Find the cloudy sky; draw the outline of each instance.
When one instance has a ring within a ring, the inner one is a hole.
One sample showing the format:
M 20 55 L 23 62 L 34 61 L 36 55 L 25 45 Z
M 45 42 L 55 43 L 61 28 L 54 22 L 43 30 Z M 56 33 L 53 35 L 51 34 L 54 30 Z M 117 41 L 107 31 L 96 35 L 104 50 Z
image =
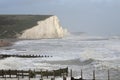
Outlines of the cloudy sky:
M 120 35 L 120 0 L 0 0 L 0 14 L 47 14 L 56 15 L 58 16 L 63 27 L 67 28 L 70 32 L 85 32 L 91 35 Z

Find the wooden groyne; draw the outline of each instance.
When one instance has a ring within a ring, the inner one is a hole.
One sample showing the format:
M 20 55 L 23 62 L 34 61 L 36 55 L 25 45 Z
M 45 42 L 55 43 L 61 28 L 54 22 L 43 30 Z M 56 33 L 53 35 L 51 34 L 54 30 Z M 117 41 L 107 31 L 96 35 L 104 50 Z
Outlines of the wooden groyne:
M 39 58 L 47 57 L 51 57 L 53 56 L 41 55 L 20 55 L 16 54 L 18 55 L 12 54 L 0 54 L 0 58 L 1 58 L 14 57 L 27 58 L 36 58 L 41 57 Z
M 14 78 L 18 78 L 16 80 L 20 80 L 19 78 L 23 78 L 24 79 L 20 79 L 23 80 L 24 80 L 27 76 L 28 80 L 31 80 L 32 77 L 34 79 L 39 78 L 39 80 L 44 80 L 44 77 L 46 79 L 47 78 L 51 80 L 55 80 L 57 76 L 58 77 L 61 77 L 62 79 L 63 80 L 114 80 L 112 79 L 111 79 L 110 75 L 110 71 L 109 70 L 107 71 L 108 75 L 107 77 L 106 75 L 106 79 L 98 79 L 96 76 L 96 72 L 97 71 L 93 70 L 93 75 L 91 76 L 94 76 L 90 79 L 85 79 L 83 75 L 83 71 L 81 69 L 81 73 L 79 78 L 77 78 L 73 77 L 73 74 L 71 69 L 70 72 L 70 76 L 68 76 L 69 72 L 68 71 L 68 66 L 67 68 L 63 68 L 56 70 L 50 70 L 52 71 L 44 70 L 45 71 L 41 70 L 40 71 L 32 70 L 0 70 L 0 80 L 3 79 L 4 80 L 5 79 L 6 80 L 8 78 L 13 79 Z
M 44 71 L 36 71 L 34 72 L 38 75 L 41 75 L 42 74 L 42 76 L 48 76 L 46 77 L 51 76 L 62 76 L 64 74 L 68 75 L 68 68 L 63 68 L 61 69 L 49 71 L 48 70 Z M 43 73 L 41 73 L 41 72 L 42 72 Z
M 99 80 L 97 79 L 96 78 L 96 72 L 97 71 L 93 70 L 93 78 L 91 79 L 85 79 L 83 76 L 83 71 L 81 70 L 80 78 L 74 78 L 72 74 L 72 70 L 70 70 L 70 74 L 71 80 Z M 110 80 L 110 71 L 108 69 L 107 74 L 108 72 L 107 80 Z
M 37 74 L 38 75 L 39 75 L 43 77 L 47 77 L 48 78 L 50 76 L 54 76 L 54 77 L 58 76 L 62 76 L 64 74 L 68 75 L 68 68 L 63 68 L 61 69 L 49 71 L 47 69 L 46 71 L 40 70 L 41 71 L 31 70 L 0 70 L 0 77 L 3 78 L 13 78 L 22 77 L 22 78 L 26 77 L 35 78 Z

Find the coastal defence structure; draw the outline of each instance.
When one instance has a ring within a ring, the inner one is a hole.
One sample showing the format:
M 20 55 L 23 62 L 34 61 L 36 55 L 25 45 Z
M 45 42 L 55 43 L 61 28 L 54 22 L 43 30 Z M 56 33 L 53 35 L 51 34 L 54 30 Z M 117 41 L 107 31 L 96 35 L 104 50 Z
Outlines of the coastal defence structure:
M 57 16 L 51 15 L 0 15 L 0 38 L 11 38 L 26 39 L 36 39 L 51 38 L 61 38 L 68 34 L 68 31 L 62 27 Z
M 0 79 L 2 79 L 6 80 L 8 78 L 12 80 L 16 78 L 18 78 L 15 80 L 24 80 L 24 78 L 28 77 L 28 79 L 26 80 L 29 80 L 37 78 L 38 74 L 39 76 L 39 80 L 47 80 L 44 78 L 47 78 L 49 80 L 57 80 L 55 78 L 59 77 L 63 78 L 59 80 L 111 80 L 110 77 L 110 73 L 108 69 L 108 74 L 107 79 L 96 79 L 95 72 L 95 70 L 93 70 L 93 78 L 91 79 L 85 79 L 83 75 L 84 75 L 81 69 L 81 73 L 80 78 L 77 78 L 73 77 L 72 72 L 72 70 L 70 70 L 70 77 L 69 74 L 68 67 L 66 68 L 62 68 L 55 70 L 50 70 L 52 71 L 46 70 L 9 70 L 11 69 L 7 70 L 2 70 L 4 69 L 0 70 Z
M 19 77 L 24 78 L 25 77 L 34 78 L 38 75 L 42 76 L 41 77 L 41 78 L 45 77 L 49 78 L 47 77 L 54 76 L 54 77 L 61 76 L 61 78 L 64 73 L 67 77 L 68 73 L 68 67 L 66 68 L 62 68 L 55 70 L 50 70 L 52 71 L 46 70 L 47 71 L 43 70 L 45 71 L 41 70 L 9 70 L 11 69 L 7 70 L 2 70 L 4 69 L 0 70 L 0 78 L 21 78 Z M 29 80 L 30 80 L 30 79 L 29 78 Z
M 0 59 L 8 58 L 9 57 L 13 57 L 26 58 L 41 58 L 45 57 L 46 58 L 51 57 L 53 56 L 43 55 L 28 55 L 22 54 L 24 55 L 12 54 L 0 54 Z

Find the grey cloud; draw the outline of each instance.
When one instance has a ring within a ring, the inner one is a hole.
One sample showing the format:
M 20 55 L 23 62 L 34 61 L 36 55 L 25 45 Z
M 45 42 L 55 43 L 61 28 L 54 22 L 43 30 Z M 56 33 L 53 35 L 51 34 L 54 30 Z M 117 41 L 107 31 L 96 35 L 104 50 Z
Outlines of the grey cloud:
M 10 14 L 53 14 L 58 16 L 62 25 L 69 29 L 69 31 L 77 31 L 86 32 L 90 34 L 97 35 L 115 35 L 120 34 L 119 30 L 120 22 L 120 0 L 11 0 L 3 0 L 5 1 L 0 1 L 0 13 L 3 14 L 5 13 Z

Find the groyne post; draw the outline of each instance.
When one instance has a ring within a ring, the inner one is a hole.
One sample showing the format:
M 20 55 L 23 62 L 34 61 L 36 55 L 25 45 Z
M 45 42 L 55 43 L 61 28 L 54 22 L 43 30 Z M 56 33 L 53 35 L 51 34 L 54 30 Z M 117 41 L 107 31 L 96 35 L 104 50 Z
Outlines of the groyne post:
M 70 77 L 72 77 L 72 68 L 70 71 Z
M 36 72 L 34 68 L 34 79 L 36 76 Z
M 110 80 L 110 72 L 108 68 L 108 80 Z
M 62 76 L 61 73 L 61 69 L 60 67 L 59 72 L 60 78 Z
M 30 80 L 31 74 L 31 70 L 29 68 L 29 75 L 28 73 L 29 77 L 28 75 L 29 79 Z
M 95 80 L 96 76 L 95 78 L 95 70 L 93 70 L 93 80 Z
M 53 78 L 51 78 L 51 80 L 55 80 L 55 71 L 53 69 Z
M 18 80 L 19 80 L 19 76 L 17 76 Z
M 81 79 L 83 79 L 83 72 L 81 68 Z
M 55 80 L 55 70 L 53 70 L 53 75 Z
M 4 70 L 4 74 L 5 76 L 4 75 L 5 80 L 6 80 L 6 72 Z
M 2 78 L 4 78 L 4 70 L 2 68 Z
M 9 71 L 9 76 L 11 79 L 11 70 L 9 68 L 8 73 Z
M 46 75 L 48 79 L 48 70 L 46 70 Z
M 67 69 L 66 74 L 67 77 L 69 73 L 68 67 L 65 69 Z
M 40 80 L 43 80 L 43 77 L 42 68 L 40 72 L 41 73 L 41 77 Z
M 64 73 L 63 74 L 63 80 L 66 80 L 66 77 Z
M 22 78 L 24 78 L 23 71 L 22 69 L 21 73 L 22 71 Z
M 17 78 L 18 74 L 17 76 L 18 70 L 15 70 L 16 78 Z

